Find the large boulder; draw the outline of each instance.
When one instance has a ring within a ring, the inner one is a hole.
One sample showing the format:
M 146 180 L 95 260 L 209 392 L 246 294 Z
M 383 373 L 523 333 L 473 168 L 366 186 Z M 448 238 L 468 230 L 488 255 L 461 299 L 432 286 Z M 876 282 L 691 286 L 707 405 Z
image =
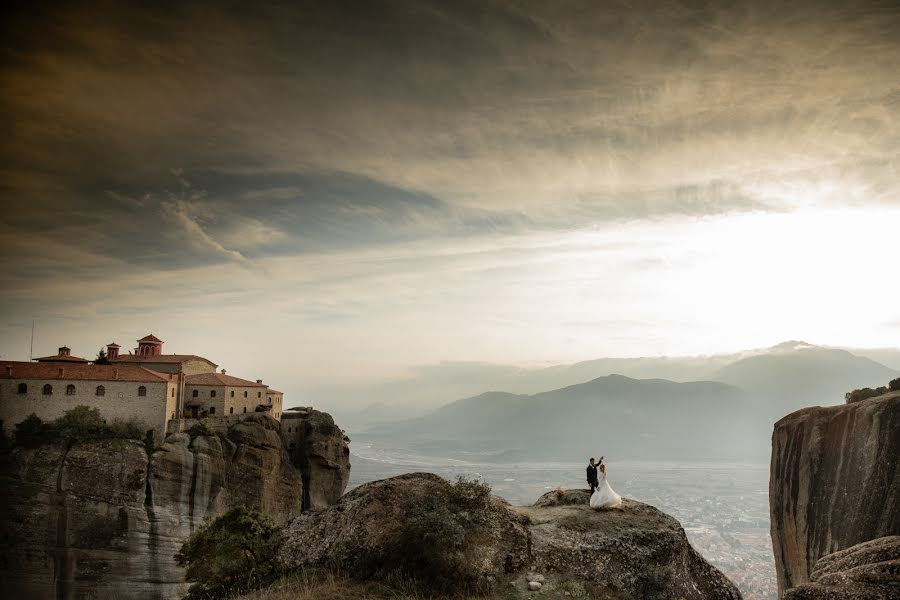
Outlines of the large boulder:
M 788 415 L 774 425 L 769 491 L 772 539 L 780 594 L 799 585 L 810 582 L 814 567 L 822 557 L 880 537 L 900 534 L 900 392 L 841 406 L 807 408 Z
M 280 552 L 282 564 L 289 569 L 312 567 L 336 568 L 343 572 L 365 577 L 389 577 L 397 560 L 411 559 L 410 539 L 408 529 L 415 519 L 428 518 L 428 503 L 447 494 L 451 485 L 445 480 L 430 473 L 413 473 L 365 484 L 349 492 L 334 505 L 322 510 L 305 511 L 285 528 L 286 540 Z M 463 550 L 465 557 L 463 562 L 453 563 L 454 557 L 434 557 L 439 564 L 443 558 L 448 558 L 447 564 L 463 564 L 467 573 L 434 573 L 437 579 L 448 580 L 459 579 L 474 588 L 481 588 L 507 571 L 524 568 L 527 558 L 527 536 L 524 518 L 508 509 L 505 501 L 491 496 L 482 506 L 459 509 L 452 508 L 444 524 L 458 517 L 460 521 L 470 521 L 462 512 L 472 510 L 484 517 L 482 526 L 470 532 L 478 537 L 478 542 Z M 439 535 L 438 531 L 425 531 L 424 535 Z
M 530 507 L 513 507 L 493 496 L 481 509 L 488 517 L 477 522 L 485 524 L 466 530 L 465 569 L 485 583 L 502 586 L 514 595 L 528 595 L 529 584 L 540 583 L 541 593 L 561 595 L 566 590 L 606 599 L 658 598 L 676 600 L 737 599 L 741 597 L 734 585 L 692 549 L 678 521 L 650 506 L 626 499 L 617 510 L 597 511 L 589 508 L 587 491 L 562 493 L 552 492 Z M 281 561 L 286 568 L 335 567 L 346 573 L 369 576 L 388 573 L 397 554 L 405 551 L 403 531 L 418 519 L 431 498 L 440 497 L 451 484 L 432 474 L 413 473 L 363 485 L 346 494 L 337 504 L 323 510 L 305 512 L 285 528 L 286 540 L 281 550 Z M 446 579 L 452 580 L 454 573 L 446 573 Z
M 853 546 L 848 549 L 825 556 L 817 561 L 811 577 L 811 583 L 803 584 L 786 591 L 785 600 L 892 600 L 900 598 L 900 536 L 888 536 Z

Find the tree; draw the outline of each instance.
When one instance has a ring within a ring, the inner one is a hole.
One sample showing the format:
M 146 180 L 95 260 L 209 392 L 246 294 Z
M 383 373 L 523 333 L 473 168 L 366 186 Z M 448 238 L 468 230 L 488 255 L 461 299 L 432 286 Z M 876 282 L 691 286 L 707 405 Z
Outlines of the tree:
M 278 577 L 279 571 L 276 561 L 276 553 L 281 542 L 279 528 L 266 516 L 245 506 L 240 506 L 231 509 L 219 518 L 205 524 L 191 535 L 175 556 L 178 565 L 186 568 L 186 580 L 192 582 L 185 600 L 209 600 L 237 595 L 266 586 Z
M 106 365 L 110 364 L 105 351 L 102 347 L 98 353 L 93 363 L 99 365 Z
M 894 391 L 900 391 L 900 378 L 897 378 L 890 381 L 888 386 L 889 390 Z

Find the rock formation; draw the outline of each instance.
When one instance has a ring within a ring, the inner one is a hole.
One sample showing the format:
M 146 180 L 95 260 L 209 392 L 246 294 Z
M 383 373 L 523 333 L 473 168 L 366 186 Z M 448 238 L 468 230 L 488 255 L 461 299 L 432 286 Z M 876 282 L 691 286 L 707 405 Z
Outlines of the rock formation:
M 891 600 L 900 598 L 900 536 L 890 536 L 863 543 L 819 559 L 811 576 L 811 583 L 803 584 L 786 591 L 785 600 Z
M 896 393 L 841 406 L 807 408 L 791 414 L 777 422 L 774 429 L 769 490 L 772 538 L 780 593 L 810 581 L 815 565 L 823 557 L 881 537 L 900 534 L 900 395 Z
M 282 431 L 292 460 L 303 475 L 304 491 L 303 508 L 322 508 L 335 503 L 341 496 L 349 483 L 350 473 L 349 449 L 342 431 L 337 427 L 330 414 L 312 409 L 293 410 L 283 413 Z
M 203 430 L 172 435 L 148 457 L 143 444 L 133 440 L 102 440 L 72 444 L 45 444 L 35 448 L 16 448 L 0 455 L 0 475 L 4 484 L 0 581 L 6 597 L 74 599 L 134 598 L 167 600 L 182 597 L 187 587 L 173 558 L 184 539 L 208 518 L 213 518 L 242 503 L 264 512 L 281 524 L 300 513 L 304 490 L 301 474 L 292 464 L 281 441 L 278 422 L 258 412 L 230 426 L 225 435 L 203 435 Z
M 484 509 L 488 516 L 482 529 L 465 532 L 474 545 L 466 550 L 466 564 L 483 581 L 510 587 L 511 593 L 527 595 L 529 588 L 543 591 L 566 590 L 608 599 L 655 598 L 695 600 L 714 598 L 719 600 L 740 599 L 740 593 L 726 577 L 704 560 L 690 545 L 678 521 L 648 505 L 626 499 L 621 510 L 597 511 L 588 508 L 588 492 L 576 491 L 558 495 L 556 491 L 544 496 L 534 506 L 514 507 L 493 496 Z M 362 485 L 341 498 L 337 504 L 322 510 L 305 512 L 286 526 L 286 541 L 281 550 L 281 561 L 287 569 L 322 566 L 337 567 L 348 573 L 371 572 L 373 563 L 389 568 L 391 557 L 404 550 L 397 547 L 418 503 L 428 496 L 440 495 L 451 484 L 433 474 L 415 473 Z

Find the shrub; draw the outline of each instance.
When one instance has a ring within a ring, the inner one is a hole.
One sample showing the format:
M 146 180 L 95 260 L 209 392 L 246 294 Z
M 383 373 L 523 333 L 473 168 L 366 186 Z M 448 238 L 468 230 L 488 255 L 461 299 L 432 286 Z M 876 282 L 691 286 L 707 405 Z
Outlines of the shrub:
M 188 429 L 187 432 L 192 439 L 201 436 L 213 436 L 214 432 L 209 428 L 207 424 L 203 422 L 199 422 Z
M 385 558 L 384 564 L 392 565 L 394 571 L 386 576 L 417 582 L 422 592 L 431 594 L 460 593 L 478 594 L 489 591 L 489 584 L 481 578 L 480 567 L 467 557 L 470 545 L 488 523 L 490 516 L 490 486 L 477 480 L 471 480 L 460 477 L 454 484 L 441 486 L 410 508 L 390 547 L 393 555 Z
M 900 378 L 896 378 L 896 379 L 891 380 L 888 385 L 889 390 L 892 391 L 900 391 Z
M 29 415 L 26 419 L 16 425 L 14 436 L 16 445 L 33 447 L 48 441 L 60 439 L 69 444 L 96 439 L 130 439 L 143 440 L 148 433 L 152 435 L 152 431 L 147 432 L 142 422 L 132 419 L 126 421 L 118 420 L 109 425 L 103 420 L 98 409 L 80 405 L 65 412 L 63 416 L 47 424 L 34 414 Z
M 32 413 L 21 422 L 15 425 L 14 432 L 14 441 L 16 445 L 27 447 L 34 447 L 51 439 L 53 435 L 52 427 L 42 421 L 36 414 Z
M 845 399 L 846 403 L 855 403 L 870 398 L 880 396 L 888 392 L 888 387 L 883 386 L 876 388 L 867 388 L 869 387 L 853 390 L 845 394 Z
M 192 583 L 184 600 L 210 600 L 244 593 L 268 585 L 280 576 L 276 561 L 276 553 L 281 541 L 279 529 L 267 516 L 246 507 L 233 508 L 219 518 L 205 524 L 191 535 L 175 556 L 178 565 L 186 568 L 186 580 Z

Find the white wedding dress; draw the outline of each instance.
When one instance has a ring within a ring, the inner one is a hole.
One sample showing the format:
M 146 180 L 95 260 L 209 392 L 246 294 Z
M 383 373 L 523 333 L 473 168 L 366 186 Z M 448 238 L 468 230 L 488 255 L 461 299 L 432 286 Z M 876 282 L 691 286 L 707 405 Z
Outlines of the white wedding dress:
M 605 509 L 612 508 L 616 508 L 620 506 L 622 502 L 621 497 L 613 490 L 609 484 L 605 473 L 601 473 L 599 484 L 595 492 L 591 495 L 589 504 L 591 508 L 600 508 Z

